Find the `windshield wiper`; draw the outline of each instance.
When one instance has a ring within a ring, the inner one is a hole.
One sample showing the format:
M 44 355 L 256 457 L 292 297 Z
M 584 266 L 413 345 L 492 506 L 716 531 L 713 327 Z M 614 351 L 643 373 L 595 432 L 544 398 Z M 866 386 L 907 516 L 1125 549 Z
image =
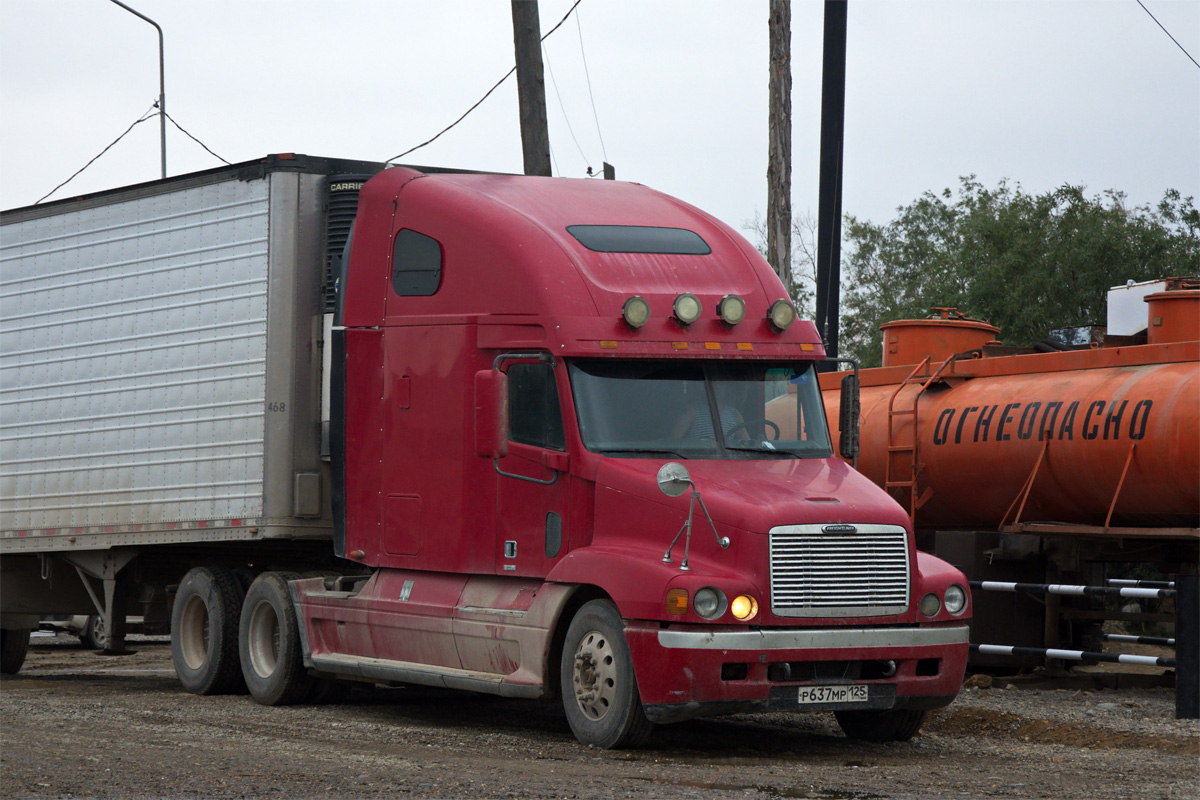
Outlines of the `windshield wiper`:
M 660 448 L 621 448 L 619 449 L 607 449 L 600 451 L 606 454 L 653 454 L 671 456 L 682 459 L 686 459 L 689 457 L 676 451 Z
M 726 449 L 744 452 L 749 452 L 785 458 L 800 458 L 799 454 L 786 450 L 779 450 L 774 448 L 735 446 L 726 444 Z

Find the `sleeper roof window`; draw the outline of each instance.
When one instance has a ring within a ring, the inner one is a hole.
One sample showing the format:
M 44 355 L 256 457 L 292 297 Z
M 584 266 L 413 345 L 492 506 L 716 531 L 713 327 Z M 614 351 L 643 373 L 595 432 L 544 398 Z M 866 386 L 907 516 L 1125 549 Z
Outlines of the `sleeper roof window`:
M 678 255 L 709 255 L 712 251 L 708 244 L 696 233 L 687 229 L 657 227 L 612 225 L 571 225 L 566 230 L 585 247 L 592 251 L 606 253 L 670 254 Z

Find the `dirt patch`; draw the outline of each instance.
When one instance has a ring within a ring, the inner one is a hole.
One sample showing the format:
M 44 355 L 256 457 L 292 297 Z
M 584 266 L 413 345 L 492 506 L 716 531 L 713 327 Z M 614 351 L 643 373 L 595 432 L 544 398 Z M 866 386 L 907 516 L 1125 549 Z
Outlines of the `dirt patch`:
M 38 641 L 20 675 L 0 683 L 0 797 L 205 798 L 309 797 L 374 798 L 537 798 L 738 799 L 895 800 L 1000 797 L 1106 800 L 1135 796 L 1187 800 L 1194 796 L 1200 725 L 1173 719 L 1174 697 L 1168 690 L 1098 691 L 972 689 L 928 722 L 910 743 L 869 744 L 845 738 L 830 714 L 765 714 L 706 719 L 657 728 L 645 750 L 605 751 L 579 745 L 573 738 L 558 706 L 421 688 L 357 689 L 342 704 L 263 708 L 244 695 L 197 697 L 179 689 L 165 642 L 139 642 L 133 656 L 106 657 L 68 645 Z
M 1066 745 L 1081 748 L 1143 748 L 1181 754 L 1200 755 L 1200 742 L 1193 737 L 1187 738 L 1109 730 L 1079 723 L 1026 718 L 1010 713 L 980 708 L 951 708 L 937 715 L 925 725 L 925 730 L 941 733 L 965 735 L 980 734 L 1046 744 Z

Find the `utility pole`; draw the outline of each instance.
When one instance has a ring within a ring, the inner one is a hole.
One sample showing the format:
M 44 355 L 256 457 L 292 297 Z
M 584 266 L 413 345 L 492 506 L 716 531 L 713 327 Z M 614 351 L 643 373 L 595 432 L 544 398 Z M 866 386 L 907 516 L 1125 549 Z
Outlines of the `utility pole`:
M 840 247 L 842 228 L 842 193 L 847 17 L 847 0 L 826 0 L 824 7 L 823 69 L 816 281 L 816 319 L 818 330 L 825 342 L 827 355 L 834 358 L 838 355 L 840 290 Z
M 539 15 L 537 0 L 512 0 L 512 11 L 520 117 L 525 175 L 552 175 L 549 147 Z
M 154 26 L 158 32 L 159 48 L 160 89 L 159 103 L 161 160 L 161 178 L 167 178 L 166 141 L 165 74 L 164 39 L 161 27 L 153 20 L 132 8 L 119 0 L 109 0 L 115 4 Z
M 790 0 L 770 0 L 769 13 L 769 147 L 767 225 L 767 260 L 791 292 L 791 247 L 790 243 L 791 223 L 791 81 L 790 58 Z

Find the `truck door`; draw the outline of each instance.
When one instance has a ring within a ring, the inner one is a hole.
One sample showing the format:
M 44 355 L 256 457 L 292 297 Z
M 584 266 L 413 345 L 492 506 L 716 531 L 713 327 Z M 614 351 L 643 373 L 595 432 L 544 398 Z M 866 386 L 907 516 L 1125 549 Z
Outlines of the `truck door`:
M 560 399 L 554 368 L 550 363 L 514 363 L 507 368 L 510 426 L 508 455 L 498 461 L 496 572 L 503 575 L 544 577 L 552 565 L 564 552 L 567 536 L 569 485 L 568 464 Z

